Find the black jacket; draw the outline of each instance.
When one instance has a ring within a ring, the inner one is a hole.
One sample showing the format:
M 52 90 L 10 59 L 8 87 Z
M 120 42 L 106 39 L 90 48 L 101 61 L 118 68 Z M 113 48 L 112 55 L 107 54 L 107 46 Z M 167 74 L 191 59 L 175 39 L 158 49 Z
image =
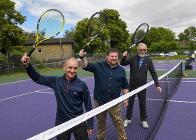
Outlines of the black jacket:
M 135 55 L 131 57 L 130 58 L 124 57 L 120 60 L 122 61 L 119 63 L 123 66 L 131 65 L 130 66 L 130 79 L 129 84 L 130 88 L 133 87 L 138 87 L 143 85 L 147 83 L 147 74 L 148 70 L 149 70 L 154 81 L 156 86 L 159 86 L 158 78 L 152 61 L 149 57 L 145 56 L 144 59 L 143 63 L 140 68 L 139 65 L 140 57 L 137 55 Z

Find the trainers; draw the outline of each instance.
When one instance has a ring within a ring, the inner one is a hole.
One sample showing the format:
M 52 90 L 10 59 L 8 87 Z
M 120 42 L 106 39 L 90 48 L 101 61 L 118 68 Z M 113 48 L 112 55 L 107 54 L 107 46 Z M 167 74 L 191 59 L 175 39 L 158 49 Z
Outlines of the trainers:
M 148 121 L 142 121 L 142 125 L 144 129 L 145 127 L 147 129 L 149 126 L 147 122 Z
M 124 123 L 124 127 L 127 127 L 129 123 L 130 125 L 131 121 L 132 120 L 125 119 Z

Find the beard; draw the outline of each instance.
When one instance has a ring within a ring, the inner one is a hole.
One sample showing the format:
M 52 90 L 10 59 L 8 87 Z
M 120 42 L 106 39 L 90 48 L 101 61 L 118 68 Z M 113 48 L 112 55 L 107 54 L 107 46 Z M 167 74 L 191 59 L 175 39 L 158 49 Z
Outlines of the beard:
M 107 62 L 110 66 L 114 67 L 118 64 L 118 60 L 116 61 Z
M 139 54 L 139 57 L 145 57 L 147 55 L 145 54 Z

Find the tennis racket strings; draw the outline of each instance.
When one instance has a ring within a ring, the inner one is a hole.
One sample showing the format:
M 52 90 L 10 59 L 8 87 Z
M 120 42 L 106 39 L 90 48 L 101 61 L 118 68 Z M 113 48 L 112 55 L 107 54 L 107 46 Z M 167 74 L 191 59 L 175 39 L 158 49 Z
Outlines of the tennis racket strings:
M 134 44 L 138 44 L 139 42 L 143 40 L 146 35 L 148 31 L 149 26 L 147 25 L 149 24 L 141 24 L 141 26 L 139 26 L 139 29 L 138 27 L 135 33 L 133 38 L 133 42 Z
M 101 12 L 97 12 L 93 14 L 89 20 L 88 24 L 87 25 L 87 29 L 88 35 L 87 33 L 88 43 L 87 42 L 86 46 L 89 46 L 92 41 L 96 38 L 99 37 L 100 34 L 102 33 L 107 21 L 106 16 Z
M 47 10 L 40 18 L 37 25 L 37 31 L 38 37 L 39 35 L 42 39 L 43 38 L 47 39 L 58 35 L 63 28 L 64 26 L 64 17 L 61 12 L 58 12 L 60 11 L 53 9 L 49 9 L 51 10 Z

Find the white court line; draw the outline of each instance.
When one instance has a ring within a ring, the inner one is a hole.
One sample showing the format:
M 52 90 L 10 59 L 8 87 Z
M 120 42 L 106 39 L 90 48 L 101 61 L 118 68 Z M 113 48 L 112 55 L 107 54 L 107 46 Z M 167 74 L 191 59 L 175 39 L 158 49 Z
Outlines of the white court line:
M 16 84 L 17 83 L 24 82 L 32 79 L 24 79 L 26 80 L 21 80 L 13 82 L 1 83 L 0 86 L 3 85 Z M 78 77 L 81 79 L 90 79 L 95 77 L 92 76 L 90 77 Z
M 46 88 L 44 89 L 43 89 L 35 91 L 29 92 L 19 95 L 12 96 L 7 98 L 0 99 L 0 103 L 2 101 L 6 101 L 7 100 L 16 98 L 28 95 L 41 91 L 46 90 L 51 88 Z
M 167 100 L 168 102 L 179 103 L 193 104 L 196 104 L 196 101 L 192 101 L 178 100 Z M 165 101 L 162 99 L 152 99 L 148 98 L 147 100 L 152 101 Z
M 3 85 L 16 84 L 17 83 L 24 82 L 32 79 L 24 79 L 26 80 L 21 80 L 13 82 L 1 83 L 0 86 Z M 87 78 L 85 79 L 95 78 L 92 76 L 90 77 L 79 77 L 80 79 L 84 78 L 82 79 Z
M 0 86 L 3 85 L 13 84 L 23 82 L 31 79 L 24 79 L 26 80 L 21 80 L 13 82 L 1 83 Z
M 180 82 L 187 83 L 195 83 L 196 81 L 182 81 Z
M 184 79 L 196 79 L 196 78 L 181 78 Z
M 42 92 L 38 91 L 38 93 L 49 94 L 54 95 L 54 92 Z
M 180 103 L 192 104 L 196 104 L 196 101 L 188 101 L 176 100 L 168 100 L 169 102 Z

